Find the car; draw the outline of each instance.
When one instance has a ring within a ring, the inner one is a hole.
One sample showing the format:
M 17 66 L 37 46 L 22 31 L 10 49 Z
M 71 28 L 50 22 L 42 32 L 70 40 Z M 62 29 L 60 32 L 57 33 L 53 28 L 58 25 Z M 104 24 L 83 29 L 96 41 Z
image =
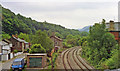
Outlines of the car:
M 12 70 L 22 70 L 23 69 L 25 64 L 24 59 L 25 58 L 18 58 L 14 60 L 11 66 Z

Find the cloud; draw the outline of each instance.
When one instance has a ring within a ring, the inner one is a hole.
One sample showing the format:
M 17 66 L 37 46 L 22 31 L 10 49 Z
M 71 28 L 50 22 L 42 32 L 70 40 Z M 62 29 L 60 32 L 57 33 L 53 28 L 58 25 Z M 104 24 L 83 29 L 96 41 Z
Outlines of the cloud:
M 17 14 L 18 13 L 22 14 L 23 15 L 28 17 L 32 17 L 32 19 L 34 19 L 38 21 L 45 21 L 45 20 L 52 23 L 58 24 L 64 26 L 68 28 L 74 29 L 81 28 L 88 25 L 95 24 L 93 23 L 98 22 L 102 20 L 103 18 L 107 20 L 108 21 L 112 19 L 117 18 L 117 2 L 3 2 L 2 5 L 3 7 L 8 8 Z

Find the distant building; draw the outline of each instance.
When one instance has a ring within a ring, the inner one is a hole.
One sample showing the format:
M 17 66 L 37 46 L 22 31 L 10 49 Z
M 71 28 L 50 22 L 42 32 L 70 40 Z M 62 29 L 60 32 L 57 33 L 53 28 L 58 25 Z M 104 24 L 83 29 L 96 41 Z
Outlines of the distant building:
M 13 58 L 13 53 L 12 55 L 11 50 L 12 44 L 2 40 L 1 42 L 0 40 L 0 61 L 5 61 L 10 59 Z
M 17 50 L 21 52 L 24 52 L 25 49 L 29 48 L 29 43 L 22 39 L 18 38 L 18 36 L 16 35 L 12 35 L 12 38 L 11 36 L 10 40 L 12 43 L 12 51 Z
M 28 54 L 27 57 L 27 68 L 42 68 L 46 67 L 47 63 L 47 54 L 45 53 L 41 53 L 39 54 Z
M 52 36 L 49 37 L 52 39 L 54 46 L 54 47 L 59 49 L 63 47 L 62 42 L 64 41 L 62 39 L 57 37 L 58 36 L 55 36 L 54 32 Z
M 115 36 L 115 40 L 119 42 L 120 44 L 120 22 L 109 21 L 111 22 L 107 23 L 106 22 L 106 27 L 110 33 L 111 33 Z

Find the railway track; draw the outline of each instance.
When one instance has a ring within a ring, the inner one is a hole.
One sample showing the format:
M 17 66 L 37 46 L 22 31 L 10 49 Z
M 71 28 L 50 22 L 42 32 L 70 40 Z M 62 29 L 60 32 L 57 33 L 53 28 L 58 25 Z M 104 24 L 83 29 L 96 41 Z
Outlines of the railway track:
M 92 71 L 90 70 L 95 68 L 93 67 L 89 64 L 81 57 L 79 53 L 80 52 L 80 48 L 77 52 L 76 50 L 76 55 L 80 62 L 81 60 L 82 64 L 84 64 L 84 66 L 88 67 L 86 68 L 89 69 L 90 71 Z M 83 62 L 84 62 L 84 63 L 83 63 Z
M 76 47 L 68 49 L 63 52 L 62 60 L 65 71 L 71 71 L 69 70 L 74 71 L 78 71 L 76 70 L 81 71 L 91 71 L 90 68 L 91 70 L 90 66 L 87 65 L 87 62 L 85 65 L 79 57 L 78 56 L 80 55 L 78 55 L 80 48 Z M 69 58 L 73 58 L 73 60 L 71 59 Z M 70 54 L 71 54 L 71 55 L 70 56 Z

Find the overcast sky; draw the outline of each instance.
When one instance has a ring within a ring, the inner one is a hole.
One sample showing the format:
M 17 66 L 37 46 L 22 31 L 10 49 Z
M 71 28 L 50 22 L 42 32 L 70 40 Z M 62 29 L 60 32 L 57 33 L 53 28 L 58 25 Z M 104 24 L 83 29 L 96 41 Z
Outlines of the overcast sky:
M 93 1 L 86 0 L 82 1 L 84 0 L 79 1 L 77 0 L 70 0 L 62 1 L 64 0 L 59 1 L 55 0 L 50 1 L 46 0 L 29 0 L 29 2 L 27 2 L 28 0 L 25 1 L 21 0 L 17 0 L 17 2 L 13 0 L 5 0 L 1 2 L 2 6 L 9 9 L 15 13 L 17 14 L 19 13 L 24 16 L 29 17 L 30 17 L 35 20 L 38 21 L 42 22 L 45 21 L 56 24 L 58 24 L 70 29 L 79 29 L 84 27 L 85 26 L 92 25 L 97 22 L 101 22 L 103 18 L 104 19 L 108 22 L 110 20 L 118 21 L 118 0 L 91 0 Z

